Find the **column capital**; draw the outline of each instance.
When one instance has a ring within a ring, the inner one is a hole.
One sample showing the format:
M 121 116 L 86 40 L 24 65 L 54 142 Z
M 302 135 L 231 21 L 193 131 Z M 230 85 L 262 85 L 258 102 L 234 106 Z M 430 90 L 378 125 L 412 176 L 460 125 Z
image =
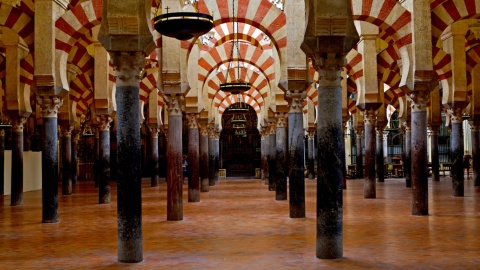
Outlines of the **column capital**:
M 199 126 L 200 128 L 200 136 L 209 136 L 209 132 L 208 127 L 207 125 L 203 125 L 203 124 Z
M 168 111 L 169 115 L 175 116 L 174 115 L 178 116 L 178 115 L 182 116 L 182 104 L 184 100 L 184 96 L 180 94 L 169 94 L 165 96 L 168 104 Z
M 355 132 L 356 136 L 362 136 L 364 132 L 364 127 L 360 127 L 362 128 L 355 128 Z
M 24 127 L 25 122 L 26 124 L 26 117 L 16 116 L 15 117 L 11 117 L 12 125 L 12 132 L 19 133 L 23 133 Z
M 209 132 L 209 138 L 214 139 L 218 139 L 219 137 L 219 132 L 220 134 L 218 127 L 216 126 L 210 126 L 208 130 Z
M 198 129 L 199 127 L 198 123 L 199 115 L 198 113 L 187 113 L 187 117 L 188 129 Z
M 448 109 L 447 110 L 448 115 L 449 113 L 450 119 L 452 124 L 458 123 L 462 123 L 463 122 L 463 118 L 462 118 L 464 110 L 464 107 L 463 107 L 457 106 L 459 107 L 452 107 Z
M 148 127 L 149 131 L 153 138 L 158 138 L 160 131 L 160 127 L 159 129 L 158 125 L 148 125 Z
M 315 132 L 316 132 L 316 128 L 309 128 L 307 131 L 308 139 L 310 140 L 314 140 Z
M 361 111 L 361 113 L 363 116 L 365 125 L 371 125 L 375 126 L 376 124 L 377 117 L 378 113 L 378 111 L 372 108 L 369 109 L 368 109 Z
M 427 103 L 430 97 L 430 91 L 413 91 L 409 93 L 408 98 L 408 99 L 411 103 L 411 108 L 412 112 L 417 112 L 426 111 L 427 109 Z
M 268 134 L 271 135 L 275 135 L 276 133 L 276 122 L 269 122 L 268 127 Z
M 389 131 L 383 131 L 383 139 L 384 141 L 388 140 Z
M 98 123 L 97 127 L 98 131 L 109 131 L 110 129 L 110 124 L 112 121 L 112 117 L 108 114 L 102 114 L 96 116 L 96 120 Z
M 303 102 L 306 97 L 306 93 L 305 91 L 293 90 L 289 90 L 286 94 L 286 98 L 288 101 L 290 108 L 289 114 L 290 113 L 303 113 Z
M 116 87 L 129 86 L 133 86 L 138 87 L 141 78 L 140 74 L 142 70 L 145 66 L 145 55 L 141 52 L 109 52 L 111 61 L 115 67 L 116 73 Z
M 339 86 L 341 82 L 342 78 L 341 73 L 343 68 L 346 64 L 346 57 L 340 56 L 336 53 L 327 53 L 325 57 L 321 57 L 317 59 L 314 59 L 316 64 L 317 71 L 319 75 L 318 81 L 321 86 Z
M 277 128 L 283 128 L 287 127 L 287 120 L 288 114 L 286 113 L 276 113 L 275 116 L 276 120 L 277 118 L 277 122 L 276 124 Z
M 56 118 L 58 117 L 58 113 L 59 107 L 63 105 L 63 100 L 61 97 L 57 96 L 44 96 L 41 95 L 37 96 L 37 102 L 40 106 L 42 109 L 42 114 L 44 118 Z
M 377 136 L 378 135 L 380 135 L 384 133 L 383 130 L 384 132 L 384 127 L 382 126 L 383 127 L 377 126 L 375 128 Z
M 69 123 L 65 123 L 60 125 L 63 138 L 64 137 L 70 137 L 72 136 L 72 132 L 74 129 L 74 125 L 73 125 Z

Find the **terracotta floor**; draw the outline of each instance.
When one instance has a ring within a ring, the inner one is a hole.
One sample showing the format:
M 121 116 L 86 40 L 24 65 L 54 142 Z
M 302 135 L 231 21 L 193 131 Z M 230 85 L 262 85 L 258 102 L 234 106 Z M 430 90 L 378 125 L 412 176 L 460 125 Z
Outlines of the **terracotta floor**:
M 149 188 L 149 180 L 144 179 L 143 198 L 143 241 L 144 261 L 137 264 L 117 264 L 117 253 L 116 202 L 109 205 L 97 205 L 97 192 L 90 183 L 81 182 L 74 187 L 74 196 L 60 196 L 60 224 L 41 224 L 41 191 L 25 192 L 23 206 L 9 207 L 10 197 L 4 196 L 0 220 L 0 269 L 321 269 L 480 269 L 480 192 L 474 189 L 472 180 L 467 180 L 465 198 L 450 197 L 451 179 L 447 177 L 436 183 L 429 183 L 430 216 L 420 217 L 411 215 L 411 190 L 404 187 L 404 179 L 389 179 L 384 183 L 377 183 L 377 199 L 363 199 L 363 180 L 348 180 L 348 190 L 344 191 L 344 259 L 329 261 L 315 259 L 315 191 L 316 181 L 307 180 L 307 219 L 293 219 L 288 218 L 288 201 L 274 201 L 274 193 L 258 180 L 223 179 L 208 193 L 201 193 L 202 201 L 198 203 L 186 203 L 186 186 L 184 186 L 184 221 L 166 222 L 166 184 L 162 183 L 161 188 Z

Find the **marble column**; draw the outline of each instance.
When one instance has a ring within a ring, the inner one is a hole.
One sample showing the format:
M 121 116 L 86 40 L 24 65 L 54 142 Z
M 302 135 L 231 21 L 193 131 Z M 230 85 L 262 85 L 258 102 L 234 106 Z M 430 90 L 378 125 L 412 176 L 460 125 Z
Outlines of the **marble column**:
M 107 114 L 101 114 L 103 115 L 98 115 L 96 120 L 99 124 L 97 127 L 97 133 L 99 133 L 99 152 L 97 172 L 99 175 L 98 179 L 99 189 L 99 204 L 107 204 L 111 202 L 111 194 L 110 181 L 111 177 L 110 156 L 110 123 L 112 122 L 112 118 Z
M 277 168 L 276 159 L 276 123 L 270 123 L 269 126 L 269 134 L 268 138 L 270 142 L 269 154 L 267 158 L 268 158 L 268 166 L 269 170 L 268 175 L 269 175 L 268 180 L 268 190 L 271 191 L 275 191 L 276 189 L 276 166 Z
M 62 134 L 63 135 L 62 140 L 62 169 L 63 167 L 62 176 L 62 195 L 72 195 L 72 180 L 71 175 L 72 159 L 71 142 L 73 126 L 68 123 L 64 123 L 66 124 L 61 124 Z
M 151 125 L 153 126 L 149 126 L 150 136 L 150 158 L 149 156 L 150 163 L 151 183 L 151 187 L 155 187 L 159 186 L 159 150 L 158 143 L 159 133 L 160 131 L 157 125 Z
M 118 260 L 121 262 L 138 262 L 143 260 L 142 215 L 141 183 L 140 170 L 140 122 L 139 87 L 140 73 L 145 64 L 145 56 L 141 53 L 134 53 L 120 52 L 118 53 L 110 53 L 112 61 L 116 70 L 117 133 L 117 205 L 118 227 Z
M 314 164 L 314 152 L 313 154 L 314 148 L 314 142 L 315 128 L 309 128 L 308 133 L 308 156 L 307 165 L 308 175 L 308 179 L 315 179 Z
M 287 91 L 287 96 L 290 100 L 290 110 L 288 114 L 288 146 L 289 150 L 288 154 L 289 170 L 289 194 L 290 218 L 305 218 L 305 187 L 304 164 L 304 144 L 303 115 L 303 101 L 307 94 L 303 91 Z
M 429 91 L 416 91 L 414 92 L 410 92 L 409 97 L 411 101 L 411 170 L 412 202 L 412 215 L 428 215 L 428 178 L 427 165 L 428 161 L 427 152 L 427 102 L 429 98 Z
M 11 117 L 12 123 L 12 151 L 11 174 L 11 206 L 19 205 L 23 204 L 23 148 L 23 139 L 24 135 L 23 133 L 24 125 L 26 122 L 26 117 Z
M 276 152 L 275 156 L 276 160 L 276 183 L 275 187 L 276 195 L 276 200 L 287 200 L 287 175 L 288 171 L 287 166 L 287 131 L 286 129 L 287 125 L 286 121 L 287 115 L 283 113 L 277 113 L 276 116 L 277 121 L 276 128 Z
M 99 131 L 96 125 L 92 125 L 92 127 L 94 134 L 94 149 L 93 147 L 94 153 L 94 162 L 93 166 L 94 174 L 94 184 L 95 188 L 98 188 L 99 186 L 100 171 L 99 170 L 99 156 L 100 152 L 99 143 L 100 138 L 99 137 Z
M 5 155 L 4 151 L 5 149 L 5 130 L 4 128 L 0 128 L 0 195 L 3 199 L 4 193 L 5 195 L 4 186 L 5 180 L 4 173 L 5 169 L 4 165 Z M 3 205 L 3 200 L 0 200 L 0 201 L 2 204 L 0 205 Z
M 220 133 L 217 127 L 214 131 L 215 131 L 214 136 L 214 142 L 213 140 L 214 146 L 214 161 L 215 167 L 214 176 L 215 182 L 219 182 L 220 180 L 220 176 L 219 172 L 220 166 Z
M 183 204 L 182 195 L 183 191 L 182 187 L 183 183 L 182 156 L 182 115 L 181 104 L 183 97 L 180 95 L 172 94 L 168 96 L 168 142 L 167 159 L 168 163 L 167 170 L 167 221 L 176 221 L 183 220 Z
M 72 161 L 71 172 L 72 184 L 76 184 L 78 181 L 78 155 L 77 151 L 78 137 L 78 132 L 74 129 L 72 133 L 71 147 L 72 155 Z
M 268 161 L 267 163 L 268 155 L 268 150 L 270 146 L 270 140 L 266 139 L 268 138 L 268 129 L 264 127 L 263 127 L 260 133 L 261 133 L 261 178 L 264 184 L 268 184 Z
M 209 163 L 208 161 L 209 175 L 209 186 L 215 186 L 216 182 L 215 171 L 216 173 L 216 163 L 215 161 L 217 157 L 216 158 L 215 145 L 215 132 L 214 128 L 210 127 L 209 128 L 208 153 Z
M 383 141 L 382 139 L 383 147 L 383 155 L 385 162 L 389 163 L 388 162 L 388 139 L 389 131 L 384 131 L 383 134 Z
M 470 121 L 472 136 L 472 166 L 474 185 L 476 187 L 480 186 L 480 121 L 476 121 L 474 120 L 475 121 Z M 1 141 L 1 136 L 0 139 Z
M 405 183 L 407 188 L 411 188 L 411 178 L 412 174 L 411 169 L 412 160 L 411 147 L 411 140 L 412 136 L 411 129 L 411 124 L 410 122 L 406 122 L 405 131 L 405 158 L 403 166 L 405 178 Z
M 43 146 L 42 151 L 42 223 L 55 223 L 59 222 L 58 209 L 58 153 L 57 142 L 58 138 L 57 123 L 58 108 L 62 105 L 63 101 L 59 96 L 37 96 L 37 103 L 42 107 L 43 123 L 43 129 L 44 133 L 42 137 L 42 142 Z
M 463 160 L 464 150 L 463 129 L 463 125 L 462 127 L 463 120 L 462 116 L 464 107 L 455 107 L 449 110 L 451 117 L 451 147 L 452 169 L 452 195 L 456 197 L 464 197 L 464 175 Z
M 375 109 L 367 109 L 363 112 L 364 114 L 365 130 L 365 167 L 364 190 L 364 198 L 376 198 L 375 165 L 376 138 L 375 126 L 376 124 L 376 118 L 377 118 Z
M 316 219 L 316 257 L 322 259 L 330 259 L 341 258 L 343 255 L 343 216 L 342 165 L 341 159 L 342 155 L 342 97 L 341 74 L 343 62 L 343 57 L 338 57 L 334 54 L 328 54 L 327 58 L 320 62 L 321 64 L 317 70 L 319 74 L 318 101 L 317 141 L 318 149 L 317 170 Z
M 364 178 L 364 171 L 363 158 L 362 139 L 363 134 L 364 130 L 364 126 L 360 128 L 356 128 L 355 130 L 356 134 L 356 177 L 359 179 Z
M 385 180 L 385 169 L 384 164 L 385 166 L 386 160 L 384 159 L 383 136 L 383 127 L 378 127 L 378 125 L 375 129 L 376 133 L 376 159 L 377 177 L 377 181 L 380 182 L 384 182 Z
M 200 183 L 199 160 L 199 134 L 198 119 L 199 115 L 195 113 L 191 114 L 187 114 L 188 126 L 188 162 L 189 166 L 188 185 L 188 202 L 200 202 Z
M 200 164 L 201 186 L 201 192 L 209 192 L 209 155 L 208 157 L 209 151 L 209 145 L 208 128 L 206 125 L 202 125 L 200 129 Z
M 438 182 L 440 179 L 439 166 L 440 168 L 439 158 L 438 139 L 438 135 L 439 127 L 437 126 L 433 126 L 435 127 L 430 126 L 429 129 L 430 129 L 431 147 L 431 157 L 432 163 L 431 161 L 432 167 L 432 181 Z

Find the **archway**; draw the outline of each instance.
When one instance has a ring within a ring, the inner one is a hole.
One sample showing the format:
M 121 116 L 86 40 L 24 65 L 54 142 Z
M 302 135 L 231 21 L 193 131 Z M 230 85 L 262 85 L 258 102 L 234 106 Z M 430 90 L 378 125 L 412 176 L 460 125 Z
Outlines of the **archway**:
M 255 177 L 255 169 L 260 167 L 260 163 L 261 155 L 260 134 L 257 128 L 257 115 L 255 111 L 250 105 L 241 102 L 237 102 L 228 107 L 222 115 L 222 131 L 220 135 L 220 168 L 226 169 L 226 177 L 242 177 L 251 178 Z

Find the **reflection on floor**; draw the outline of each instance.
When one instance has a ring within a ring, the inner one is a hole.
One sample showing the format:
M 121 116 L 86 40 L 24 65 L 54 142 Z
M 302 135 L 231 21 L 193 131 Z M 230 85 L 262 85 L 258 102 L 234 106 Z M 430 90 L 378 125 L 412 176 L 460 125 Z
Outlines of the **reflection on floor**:
M 9 207 L 10 197 L 4 196 L 0 221 L 0 269 L 116 269 L 120 268 L 139 269 L 317 269 L 322 268 L 333 269 L 478 269 L 480 262 L 480 192 L 474 189 L 472 180 L 466 180 L 465 198 L 451 197 L 451 177 L 442 178 L 440 182 L 430 184 L 429 194 L 430 216 L 420 217 L 411 215 L 411 190 L 404 187 L 404 179 L 387 179 L 385 183 L 377 183 L 377 199 L 363 199 L 363 180 L 348 180 L 348 190 L 344 191 L 344 259 L 331 261 L 319 260 L 315 258 L 315 206 L 316 180 L 306 180 L 307 208 L 307 219 L 288 219 L 288 201 L 274 201 L 274 193 L 268 191 L 268 187 L 258 180 L 223 180 L 206 193 L 202 193 L 201 203 L 187 203 L 186 196 L 187 190 L 184 184 L 184 221 L 166 222 L 166 184 L 162 183 L 161 188 L 149 188 L 149 180 L 145 179 L 143 191 L 143 239 L 144 261 L 137 264 L 117 264 L 117 253 L 116 202 L 108 205 L 97 205 L 98 196 L 92 184 L 83 182 L 76 184 L 73 196 L 60 196 L 60 224 L 41 224 L 41 191 L 25 192 L 23 206 Z M 116 201 L 114 185 L 112 201 Z

